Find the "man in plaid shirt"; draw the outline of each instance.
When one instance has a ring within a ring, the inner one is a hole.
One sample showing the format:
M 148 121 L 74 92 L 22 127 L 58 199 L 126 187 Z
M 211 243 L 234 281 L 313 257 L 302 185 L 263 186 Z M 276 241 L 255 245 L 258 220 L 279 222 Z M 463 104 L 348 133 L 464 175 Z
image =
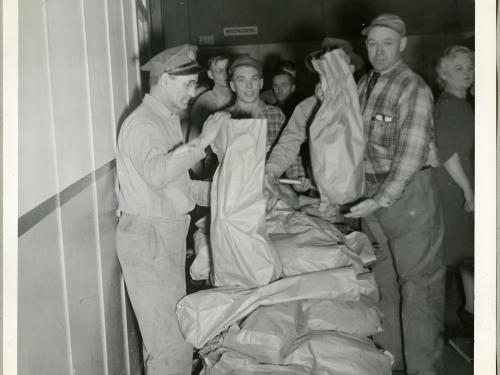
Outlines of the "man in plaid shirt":
M 262 70 L 261 62 L 249 56 L 244 56 L 234 60 L 230 68 L 230 87 L 236 94 L 236 100 L 235 104 L 226 110 L 231 113 L 233 118 L 246 118 L 267 119 L 267 153 L 268 155 L 276 143 L 285 124 L 286 120 L 285 116 L 279 108 L 271 105 L 267 105 L 259 96 L 263 85 Z M 305 171 L 302 164 L 302 160 L 298 157 L 285 173 L 288 178 L 299 178 L 305 176 Z M 300 187 L 295 190 L 301 191 Z
M 443 223 L 432 168 L 437 165 L 432 114 L 432 94 L 424 80 L 413 72 L 402 60 L 402 53 L 406 46 L 406 26 L 399 16 L 391 14 L 382 14 L 374 19 L 361 33 L 366 36 L 366 47 L 373 70 L 363 77 L 358 84 L 360 102 L 367 144 L 365 160 L 366 166 L 367 198 L 352 208 L 347 217 L 364 219 L 364 225 L 367 231 L 379 245 L 376 264 L 373 269 L 381 291 L 380 306 L 384 314 L 384 332 L 375 336 L 375 341 L 395 355 L 396 362 L 393 370 L 406 370 L 409 375 L 443 375 L 442 357 L 444 325 L 445 269 L 442 258 Z

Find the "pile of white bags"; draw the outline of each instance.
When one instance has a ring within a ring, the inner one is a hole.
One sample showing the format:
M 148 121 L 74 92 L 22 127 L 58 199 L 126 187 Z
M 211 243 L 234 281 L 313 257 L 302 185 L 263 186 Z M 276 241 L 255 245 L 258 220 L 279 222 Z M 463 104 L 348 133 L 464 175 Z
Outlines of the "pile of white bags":
M 212 190 L 212 217 L 210 235 L 202 222 L 197 223 L 199 229 L 195 234 L 195 247 L 197 255 L 191 270 L 192 277 L 215 279 L 218 287 L 187 295 L 178 302 L 176 311 L 181 331 L 187 341 L 200 351 L 206 363 L 204 375 L 242 374 L 280 374 L 391 375 L 392 356 L 375 347 L 369 336 L 381 331 L 381 314 L 375 305 L 379 298 L 378 290 L 372 273 L 365 267 L 374 260 L 373 248 L 364 234 L 355 232 L 345 235 L 331 223 L 298 211 L 296 201 L 292 207 L 281 202 L 276 210 L 266 217 L 263 206 L 261 165 L 251 158 L 227 160 L 232 143 L 245 139 L 258 145 L 259 150 L 253 149 L 263 160 L 260 150 L 265 144 L 252 133 L 261 131 L 258 120 L 248 120 L 246 132 L 236 126 L 234 132 L 225 133 L 215 146 L 221 161 Z M 233 161 L 238 163 L 241 173 L 230 177 L 226 167 L 234 169 Z M 251 185 L 250 175 L 260 177 L 260 185 L 245 189 L 245 185 Z M 251 202 L 257 202 L 257 208 L 252 208 Z M 239 209 L 246 213 L 240 216 Z

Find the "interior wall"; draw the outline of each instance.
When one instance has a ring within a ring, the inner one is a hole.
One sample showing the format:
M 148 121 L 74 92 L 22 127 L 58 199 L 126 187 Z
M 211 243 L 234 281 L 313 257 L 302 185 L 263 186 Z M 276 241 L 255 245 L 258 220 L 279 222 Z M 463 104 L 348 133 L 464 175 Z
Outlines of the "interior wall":
M 263 61 L 264 67 L 265 89 L 270 87 L 269 78 L 278 59 L 290 59 L 296 63 L 298 71 L 298 86 L 307 92 L 312 92 L 314 86 L 313 75 L 306 70 L 303 62 L 306 54 L 318 48 L 325 35 L 350 40 L 356 52 L 367 61 L 364 43 L 359 31 L 377 15 L 383 12 L 393 12 L 398 14 L 406 21 L 409 38 L 409 42 L 405 57 L 406 61 L 432 85 L 434 84 L 433 63 L 441 51 L 450 44 L 463 42 L 465 38 L 472 36 L 474 31 L 474 0 L 468 0 L 272 0 L 211 0 L 209 6 L 206 0 L 154 0 L 162 4 L 163 26 L 161 30 L 152 30 L 156 35 L 163 33 L 164 45 L 152 52 L 157 53 L 162 49 L 184 43 L 190 43 L 200 46 L 200 60 L 205 60 L 211 54 L 220 51 L 235 53 L 246 52 Z M 256 26 L 259 30 L 257 35 L 224 36 L 223 28 L 236 26 Z
M 19 5 L 19 126 L 18 278 L 18 374 L 139 374 L 141 370 L 138 330 L 126 301 L 125 291 L 115 250 L 116 209 L 115 184 L 115 155 L 117 127 L 123 117 L 133 109 L 141 96 L 139 72 L 135 1 L 93 0 L 77 1 L 55 0 L 50 1 L 20 0 Z

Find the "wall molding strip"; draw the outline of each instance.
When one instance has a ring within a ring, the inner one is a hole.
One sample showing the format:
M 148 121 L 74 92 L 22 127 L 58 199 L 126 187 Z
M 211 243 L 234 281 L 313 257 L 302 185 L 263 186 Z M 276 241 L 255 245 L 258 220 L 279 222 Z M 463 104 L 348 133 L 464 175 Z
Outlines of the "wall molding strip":
M 18 237 L 20 237 L 41 221 L 60 206 L 62 206 L 81 192 L 91 184 L 94 176 L 96 182 L 101 178 L 115 168 L 117 162 L 113 159 L 69 186 L 61 192 L 56 194 L 18 218 Z

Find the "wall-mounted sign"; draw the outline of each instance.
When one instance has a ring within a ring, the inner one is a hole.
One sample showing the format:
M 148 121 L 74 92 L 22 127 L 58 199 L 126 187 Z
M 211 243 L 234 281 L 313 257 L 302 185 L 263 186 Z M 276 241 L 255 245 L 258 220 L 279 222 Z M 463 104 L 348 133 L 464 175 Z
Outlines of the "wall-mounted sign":
M 256 26 L 243 26 L 239 27 L 224 27 L 223 30 L 224 36 L 233 36 L 252 35 L 257 35 L 258 33 L 258 27 Z

